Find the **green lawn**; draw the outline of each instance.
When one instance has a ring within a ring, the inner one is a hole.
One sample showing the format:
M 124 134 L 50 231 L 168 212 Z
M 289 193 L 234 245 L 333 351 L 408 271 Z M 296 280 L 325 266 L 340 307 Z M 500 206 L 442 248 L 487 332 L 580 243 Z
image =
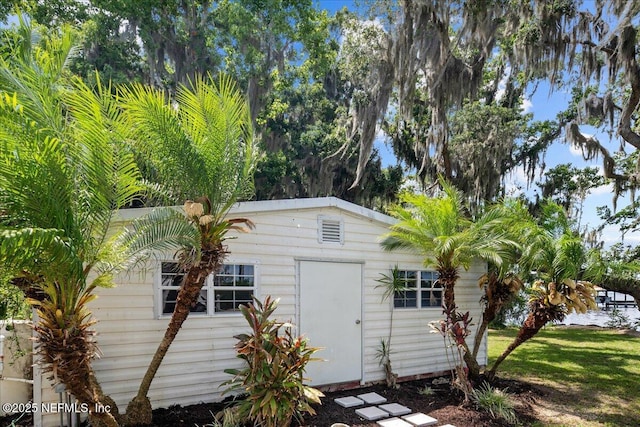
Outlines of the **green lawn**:
M 614 330 L 548 327 L 511 354 L 500 366 L 498 376 L 528 381 L 549 388 L 540 405 L 551 421 L 540 425 L 547 426 L 640 426 L 640 337 L 627 335 Z M 490 364 L 507 346 L 517 333 L 515 329 L 489 331 L 489 354 Z

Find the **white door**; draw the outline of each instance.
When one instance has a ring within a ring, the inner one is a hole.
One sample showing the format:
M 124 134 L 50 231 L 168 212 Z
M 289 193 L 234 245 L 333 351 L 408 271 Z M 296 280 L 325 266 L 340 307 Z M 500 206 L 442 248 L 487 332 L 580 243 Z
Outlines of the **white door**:
M 314 355 L 327 361 L 312 361 L 307 367 L 305 377 L 310 378 L 312 385 L 330 384 L 361 380 L 362 340 L 362 264 L 333 262 L 309 261 L 299 261 L 300 332 L 308 338 L 310 346 L 324 348 Z

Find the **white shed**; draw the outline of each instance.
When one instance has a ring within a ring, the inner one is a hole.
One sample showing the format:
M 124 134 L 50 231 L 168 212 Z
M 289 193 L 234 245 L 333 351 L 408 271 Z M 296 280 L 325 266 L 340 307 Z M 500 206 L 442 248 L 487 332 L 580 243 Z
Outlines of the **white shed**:
M 442 318 L 441 291 L 434 272 L 424 269 L 421 256 L 405 251 L 384 252 L 379 245 L 380 238 L 396 220 L 388 216 L 333 197 L 238 203 L 229 216 L 250 218 L 256 225 L 256 230 L 227 241 L 230 253 L 220 274 L 208 280 L 201 294 L 201 302 L 187 320 L 165 358 L 153 382 L 149 395 L 154 408 L 221 400 L 220 384 L 230 378 L 224 369 L 242 366 L 234 351 L 235 335 L 247 330 L 244 319 L 237 310 L 237 305 L 249 301 L 252 294 L 261 299 L 268 295 L 280 298 L 277 318 L 297 324 L 299 333 L 306 335 L 312 346 L 325 348 L 317 355 L 327 361 L 310 363 L 308 374 L 314 385 L 365 384 L 384 380 L 385 374 L 375 357 L 381 338 L 388 336 L 392 309 L 394 313 L 393 335 L 391 343 L 393 368 L 402 380 L 444 372 L 449 369 L 441 336 L 430 333 L 429 322 Z M 172 253 L 163 258 L 151 261 L 143 268 L 118 277 L 116 287 L 98 290 L 99 297 L 92 304 L 102 357 L 93 364 L 103 388 L 123 410 L 133 396 L 167 326 L 176 292 Z M 477 262 L 467 271 L 461 271 L 456 291 L 457 304 L 479 322 L 481 292 L 476 285 L 478 277 L 487 270 L 485 263 Z M 378 280 L 396 265 L 414 289 L 384 303 Z M 47 379 L 38 375 L 34 389 L 35 398 L 44 402 L 59 401 Z M 57 425 L 60 414 L 38 414 L 35 425 Z M 146 213 L 149 209 L 131 209 L 120 212 L 124 222 Z M 486 365 L 486 344 L 480 353 L 479 362 Z

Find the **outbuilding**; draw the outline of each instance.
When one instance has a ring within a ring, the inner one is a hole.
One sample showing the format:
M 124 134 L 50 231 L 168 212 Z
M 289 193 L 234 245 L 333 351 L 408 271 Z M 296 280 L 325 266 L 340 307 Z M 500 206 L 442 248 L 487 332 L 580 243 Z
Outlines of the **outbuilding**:
M 257 225 L 251 233 L 235 234 L 227 242 L 229 253 L 222 271 L 207 281 L 200 298 L 165 358 L 148 393 L 154 408 L 221 400 L 221 384 L 231 378 L 223 370 L 242 366 L 234 351 L 234 336 L 247 330 L 244 319 L 237 310 L 238 305 L 249 302 L 253 295 L 261 299 L 268 295 L 281 299 L 276 313 L 279 320 L 293 322 L 314 347 L 324 348 L 317 355 L 326 361 L 310 363 L 307 373 L 313 385 L 361 385 L 385 380 L 385 373 L 375 356 L 382 339 L 388 336 L 393 311 L 392 365 L 401 380 L 436 374 L 449 370 L 442 336 L 430 333 L 429 322 L 442 318 L 442 292 L 436 272 L 425 268 L 420 255 L 406 251 L 385 252 L 379 245 L 380 238 L 396 220 L 381 213 L 333 197 L 319 198 L 241 202 L 230 211 L 230 218 L 247 217 Z M 123 410 L 136 392 L 142 377 L 163 335 L 173 308 L 180 279 L 172 253 L 165 253 L 116 278 L 117 287 L 101 289 L 91 307 L 96 320 L 97 341 L 103 355 L 93 363 L 97 376 L 106 394 L 110 395 Z M 478 324 L 481 311 L 481 293 L 476 281 L 486 270 L 486 263 L 474 262 L 469 270 L 461 271 L 455 298 L 461 310 L 469 310 Z M 409 290 L 396 294 L 393 299 L 385 300 L 378 281 L 384 274 L 389 275 L 394 265 L 400 269 Z M 44 375 L 34 374 L 34 401 L 39 402 L 58 402 L 60 398 Z M 51 426 L 60 424 L 60 416 L 54 412 L 35 416 L 35 425 Z M 118 213 L 125 222 L 147 213 L 150 209 L 129 209 Z M 479 362 L 486 365 L 486 343 L 479 356 Z

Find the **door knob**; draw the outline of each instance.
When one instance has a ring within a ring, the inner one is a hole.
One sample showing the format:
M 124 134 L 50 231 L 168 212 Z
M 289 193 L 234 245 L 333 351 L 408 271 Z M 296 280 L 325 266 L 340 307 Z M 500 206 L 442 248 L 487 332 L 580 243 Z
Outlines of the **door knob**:
M 355 322 L 355 324 L 360 324 L 361 322 L 360 318 L 359 320 L 358 318 Z

